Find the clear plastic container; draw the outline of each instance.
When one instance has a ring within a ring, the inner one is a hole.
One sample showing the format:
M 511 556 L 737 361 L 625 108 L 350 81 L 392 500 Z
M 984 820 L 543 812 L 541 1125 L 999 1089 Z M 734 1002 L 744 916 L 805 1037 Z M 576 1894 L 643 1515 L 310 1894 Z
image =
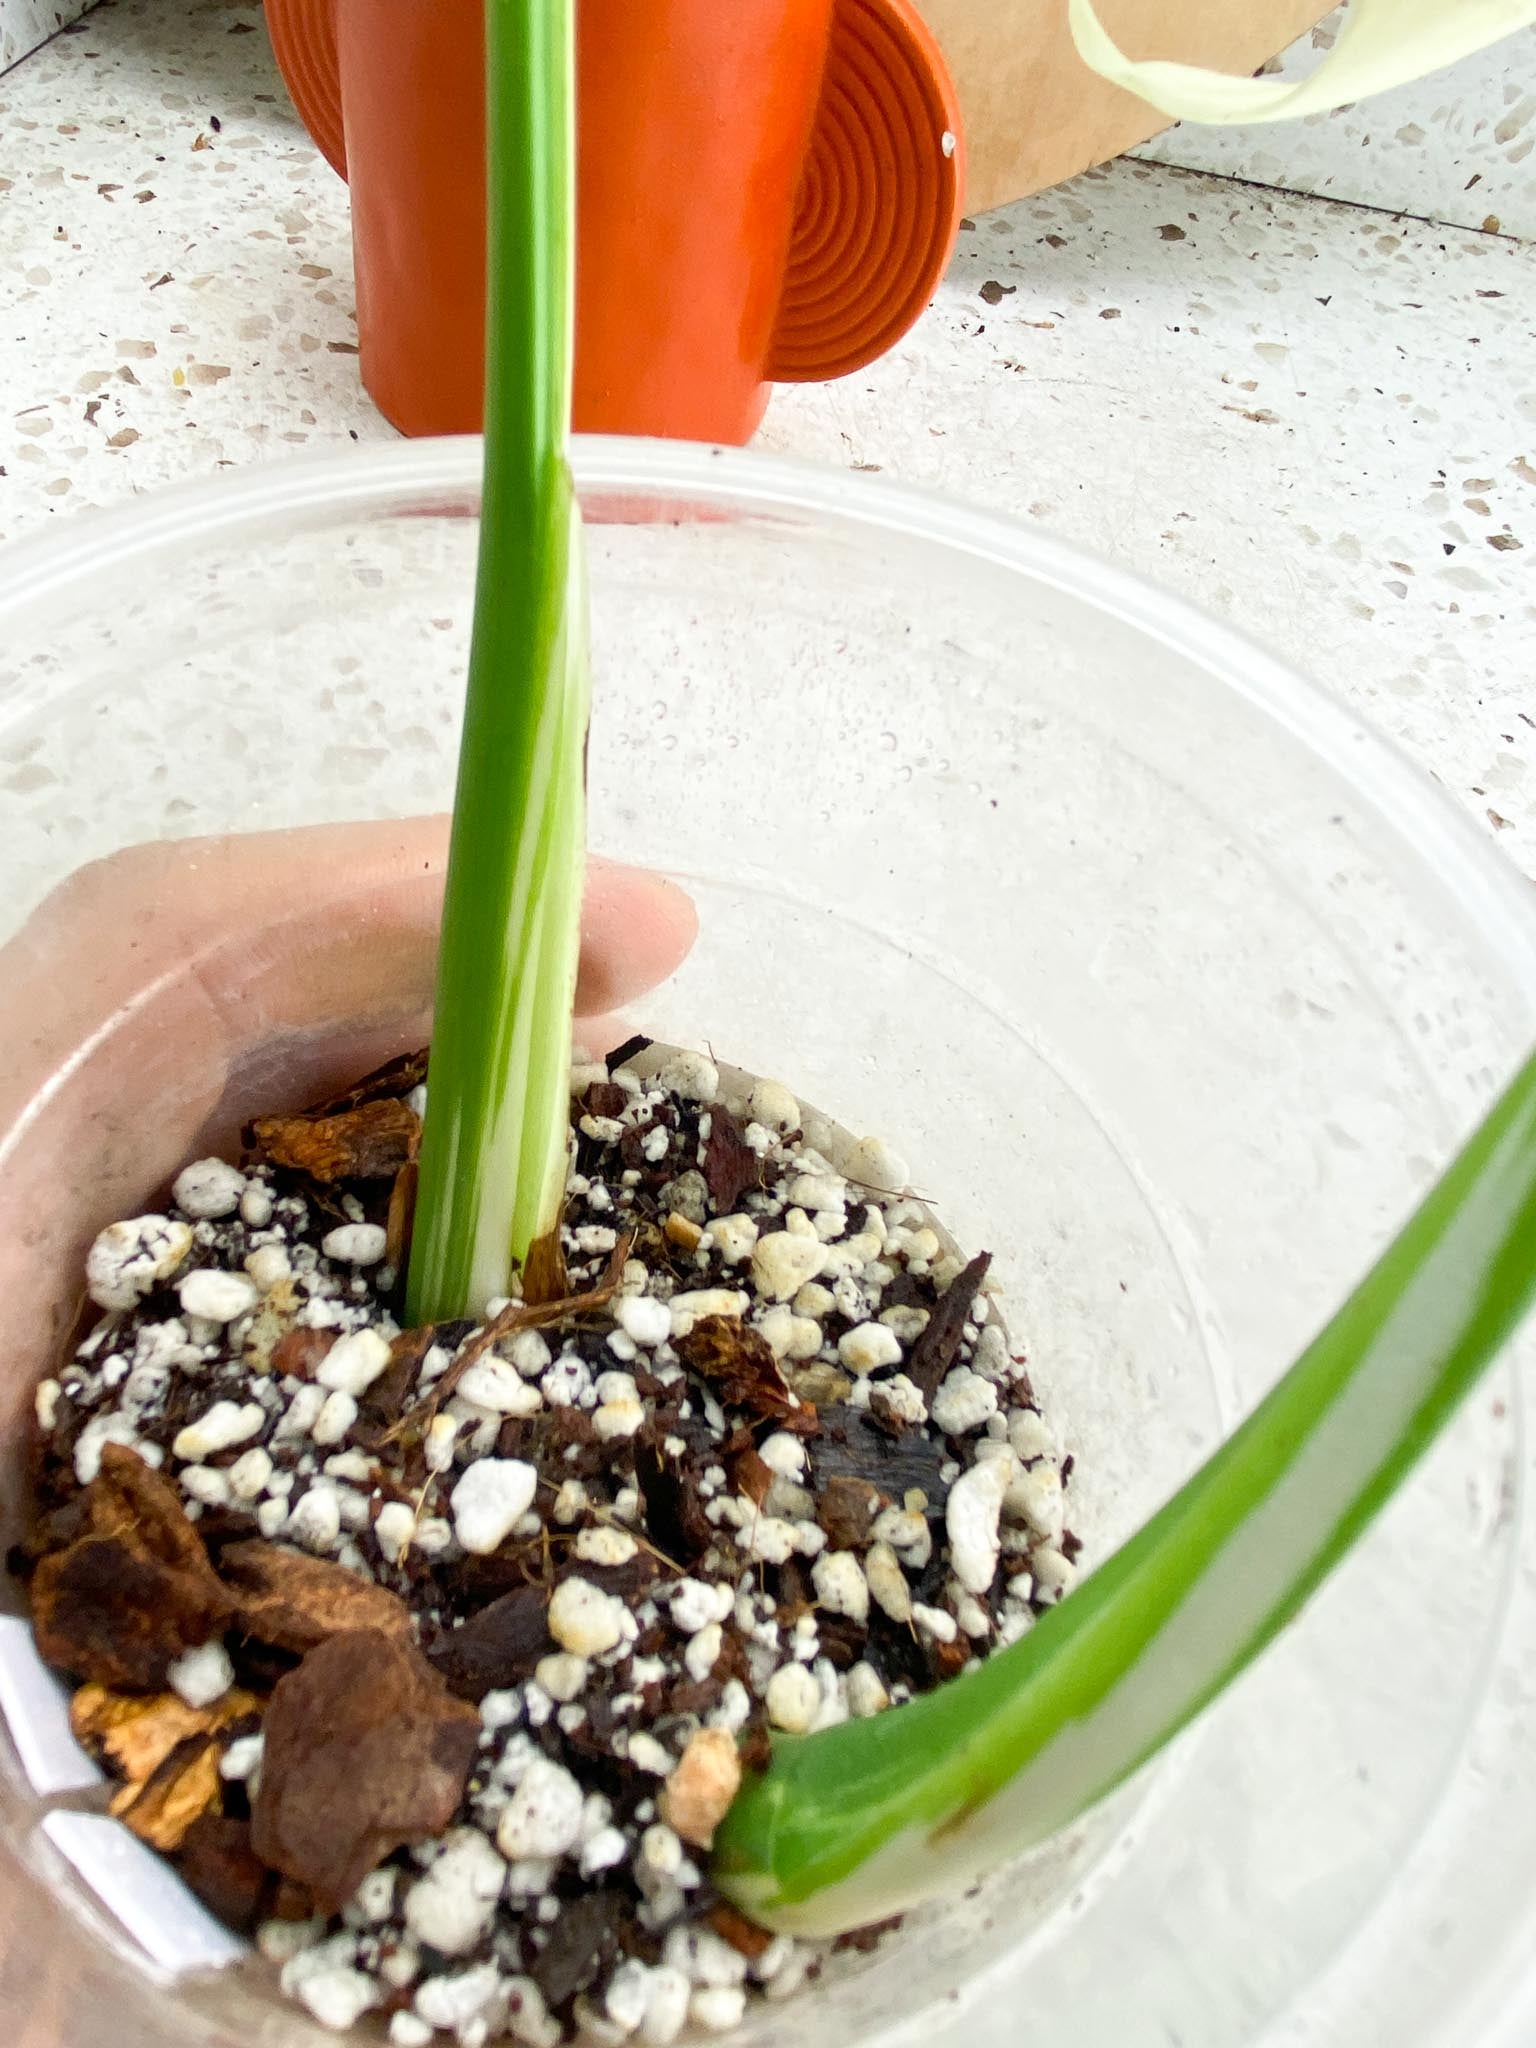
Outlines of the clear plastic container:
M 591 768 L 593 845 L 682 877 L 703 916 L 698 950 L 635 1021 L 783 1078 L 847 1123 L 891 1138 L 960 1240 L 995 1250 L 1015 1332 L 1077 1455 L 1074 1520 L 1093 1560 L 1140 1521 L 1288 1361 L 1373 1254 L 1536 1034 L 1536 910 L 1524 885 L 1431 786 L 1342 712 L 1243 640 L 1101 563 L 991 519 L 846 476 L 674 444 L 591 443 L 579 455 L 591 531 L 597 685 Z M 351 842 L 276 839 L 245 847 L 237 915 L 201 916 L 216 836 L 436 813 L 450 800 L 475 544 L 478 447 L 442 442 L 261 471 L 82 521 L 0 556 L 0 938 L 80 868 L 151 840 L 179 846 L 100 867 L 49 902 L 1 963 L 12 1058 L 0 1096 L 0 1422 L 15 1470 L 37 1377 L 93 1227 L 147 1198 L 188 1148 L 253 1106 L 420 1034 L 430 983 L 434 828 Z M 1299 1625 L 1172 1755 L 1068 1838 L 745 2027 L 754 2042 L 1138 2048 L 1526 2040 L 1536 1769 L 1525 1735 L 1536 1668 L 1536 1553 L 1526 1499 L 1521 1346 Z M 285 2048 L 326 2039 L 128 1856 L 66 1744 L 20 1623 L 0 1621 L 4 1858 L 0 2009 L 23 2048 Z

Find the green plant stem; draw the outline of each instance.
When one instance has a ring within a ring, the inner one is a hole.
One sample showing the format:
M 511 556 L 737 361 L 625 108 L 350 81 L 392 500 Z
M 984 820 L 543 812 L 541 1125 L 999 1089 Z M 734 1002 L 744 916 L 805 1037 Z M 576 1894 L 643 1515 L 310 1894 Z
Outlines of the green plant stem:
M 488 156 L 488 299 L 484 493 L 472 644 L 445 896 L 428 1095 L 408 1291 L 412 1322 L 476 1313 L 509 1287 L 513 1267 L 557 1220 L 566 1159 L 570 1024 L 577 961 L 584 819 L 582 765 L 587 717 L 585 594 L 581 529 L 569 465 L 574 257 L 574 73 L 572 0 L 487 0 Z
M 1068 1825 L 1171 1739 L 1273 1639 L 1378 1512 L 1518 1324 L 1536 1290 L 1536 1058 L 1532 1059 L 1355 1293 L 1254 1413 L 1156 1517 L 1021 1641 L 974 1672 L 890 1714 L 777 1744 L 768 1770 L 744 1787 L 718 1836 L 714 1881 L 756 1919 L 792 1931 L 824 1935 L 877 1920 L 964 1882 Z

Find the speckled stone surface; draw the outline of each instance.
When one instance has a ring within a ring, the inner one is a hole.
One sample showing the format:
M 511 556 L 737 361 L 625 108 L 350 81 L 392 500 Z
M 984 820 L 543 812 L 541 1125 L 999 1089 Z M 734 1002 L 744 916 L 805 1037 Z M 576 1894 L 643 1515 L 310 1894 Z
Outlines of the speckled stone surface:
M 1361 203 L 1459 225 L 1531 238 L 1536 232 L 1536 28 L 1531 28 L 1431 77 L 1361 104 L 1291 122 L 1232 130 L 1180 127 L 1146 144 L 1137 154 L 1152 160 Z M 1276 68 L 1285 76 L 1301 75 L 1330 48 L 1348 10 L 1342 6 L 1290 51 Z
M 0 532 L 159 483 L 343 437 L 391 435 L 357 384 L 346 189 L 311 147 L 275 71 L 259 7 L 243 0 L 125 0 L 99 8 L 0 81 L 0 201 L 8 227 L 0 246 L 0 291 L 9 317 L 0 350 L 0 380 L 9 400 L 0 434 Z
M 895 353 L 866 375 L 779 395 L 762 438 L 773 449 L 883 473 L 998 508 L 1115 558 L 1246 627 L 1405 743 L 1528 871 L 1536 872 L 1532 550 L 1536 547 L 1536 247 L 1127 161 L 969 226 L 935 309 Z M 317 158 L 285 98 L 251 0 L 116 0 L 0 82 L 0 288 L 9 316 L 0 339 L 0 533 L 12 534 L 155 485 L 318 446 L 392 438 L 357 381 L 345 188 Z
M 0 73 L 4 71 L 84 13 L 91 0 L 0 0 Z
M 868 375 L 782 397 L 764 429 L 769 446 L 857 463 L 988 504 L 1110 555 L 1238 624 L 1331 687 L 1417 754 L 1528 869 L 1536 870 L 1536 815 L 1528 801 L 1536 717 L 1529 651 L 1536 638 L 1536 247 L 1123 161 L 972 226 L 926 326 Z

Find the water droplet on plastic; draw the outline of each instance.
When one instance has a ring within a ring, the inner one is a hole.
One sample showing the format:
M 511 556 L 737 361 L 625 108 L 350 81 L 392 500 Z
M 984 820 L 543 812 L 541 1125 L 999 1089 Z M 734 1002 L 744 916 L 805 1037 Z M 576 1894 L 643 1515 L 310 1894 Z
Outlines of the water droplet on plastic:
M 676 749 L 678 742 L 675 734 L 668 733 L 662 736 L 662 746 L 664 750 L 670 751 Z
M 902 765 L 897 772 L 899 781 L 903 783 L 910 783 L 913 778 L 913 771 L 910 766 Z
M 886 751 L 894 751 L 897 745 L 897 740 L 895 734 L 891 732 L 883 732 L 880 736 L 880 747 Z

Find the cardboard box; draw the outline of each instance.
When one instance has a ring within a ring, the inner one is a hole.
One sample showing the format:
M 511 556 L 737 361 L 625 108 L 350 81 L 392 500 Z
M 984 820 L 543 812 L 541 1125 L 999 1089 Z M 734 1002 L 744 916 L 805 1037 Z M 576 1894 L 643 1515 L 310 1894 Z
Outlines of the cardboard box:
M 921 0 L 953 70 L 966 117 L 969 157 L 967 204 L 976 212 L 1037 191 L 1120 154 L 1169 125 L 1162 116 L 1135 97 L 1105 83 L 1079 62 L 1067 23 L 1066 0 Z M 1246 74 L 1277 54 L 1331 10 L 1319 0 L 1098 0 L 1104 24 L 1131 56 L 1199 63 Z

